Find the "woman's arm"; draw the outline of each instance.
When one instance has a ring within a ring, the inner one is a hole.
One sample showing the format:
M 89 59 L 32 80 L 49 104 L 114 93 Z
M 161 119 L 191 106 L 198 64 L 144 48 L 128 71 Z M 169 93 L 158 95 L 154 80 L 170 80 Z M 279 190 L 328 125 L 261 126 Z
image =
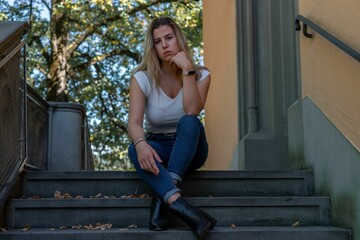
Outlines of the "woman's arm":
M 200 82 L 201 83 L 196 82 L 195 75 L 185 75 L 187 76 L 182 76 L 183 80 L 183 105 L 185 113 L 189 115 L 198 115 L 203 109 L 205 105 L 210 84 L 211 79 L 210 75 Z M 183 72 L 194 71 L 194 65 L 193 67 L 184 52 L 179 52 L 175 57 L 170 61 L 178 66 L 177 67 L 181 68 Z
M 211 80 L 211 76 L 209 75 L 203 80 L 202 81 L 198 83 L 195 79 L 195 75 L 192 75 L 188 76 L 183 76 L 183 104 L 185 113 L 191 115 L 197 115 L 204 109 L 210 84 Z
M 134 142 L 139 138 L 145 138 L 145 134 L 143 128 L 143 120 L 145 108 L 145 96 L 135 78 L 134 77 L 131 79 L 130 86 L 130 93 L 129 110 L 128 133 L 132 141 Z
M 133 77 L 130 83 L 130 91 L 129 112 L 128 133 L 132 141 L 134 142 L 138 158 L 139 163 L 142 169 L 151 172 L 156 175 L 160 172 L 155 163 L 155 161 L 161 162 L 160 158 L 154 149 L 146 142 L 145 135 L 143 127 L 143 120 L 145 109 L 145 104 L 146 100 L 145 96 L 135 78 Z

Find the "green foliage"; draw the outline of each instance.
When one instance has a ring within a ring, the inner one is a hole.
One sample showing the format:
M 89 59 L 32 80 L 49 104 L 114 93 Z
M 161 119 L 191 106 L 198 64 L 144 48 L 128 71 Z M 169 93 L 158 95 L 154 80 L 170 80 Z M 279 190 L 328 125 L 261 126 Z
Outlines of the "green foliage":
M 184 30 L 198 62 L 202 63 L 201 55 L 203 46 L 202 39 L 202 5 L 201 0 L 184 0 L 180 1 L 170 0 L 34 0 L 15 0 L 12 5 L 6 0 L 0 0 L 0 21 L 29 21 L 31 12 L 30 30 L 28 34 L 27 63 L 27 82 L 35 88 L 46 100 L 54 100 L 49 93 L 53 85 L 59 86 L 59 75 L 65 74 L 66 87 L 63 89 L 68 101 L 82 103 L 86 108 L 89 121 L 91 140 L 98 170 L 110 170 L 131 169 L 131 165 L 128 161 L 126 152 L 129 141 L 127 133 L 127 124 L 129 85 L 132 70 L 139 62 L 141 55 L 145 29 L 152 18 L 165 15 L 170 16 L 175 19 Z M 61 66 L 65 70 L 61 73 L 57 71 Z

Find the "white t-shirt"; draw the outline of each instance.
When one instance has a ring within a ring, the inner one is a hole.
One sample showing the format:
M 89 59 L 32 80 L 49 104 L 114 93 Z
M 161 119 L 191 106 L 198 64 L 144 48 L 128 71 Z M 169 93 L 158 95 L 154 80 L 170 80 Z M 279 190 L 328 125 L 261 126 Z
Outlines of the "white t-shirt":
M 143 92 L 146 97 L 145 116 L 145 131 L 155 133 L 171 133 L 176 132 L 177 124 L 180 118 L 185 115 L 183 108 L 182 88 L 179 92 L 177 96 L 173 99 L 166 95 L 161 88 L 157 89 L 155 82 L 150 79 L 147 74 L 143 71 L 139 71 L 134 74 L 135 78 Z M 208 70 L 202 68 L 201 73 L 201 77 L 197 83 L 202 81 L 210 74 Z

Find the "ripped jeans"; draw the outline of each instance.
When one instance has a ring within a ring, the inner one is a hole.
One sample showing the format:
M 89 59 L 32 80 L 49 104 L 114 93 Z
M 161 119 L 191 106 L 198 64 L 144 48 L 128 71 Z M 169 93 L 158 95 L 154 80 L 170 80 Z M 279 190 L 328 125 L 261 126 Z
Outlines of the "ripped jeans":
M 146 136 L 147 142 L 157 153 L 161 159 L 162 163 L 155 161 L 159 169 L 159 173 L 157 176 L 149 172 L 142 169 L 139 164 L 136 150 L 133 143 L 129 144 L 128 153 L 129 157 L 139 175 L 154 191 L 165 203 L 175 193 L 180 192 L 173 180 L 181 182 L 185 174 L 199 169 L 206 161 L 208 153 L 208 145 L 206 139 L 205 131 L 203 125 L 197 117 L 192 115 L 185 115 L 179 120 L 176 133 L 170 134 L 159 134 L 147 133 Z

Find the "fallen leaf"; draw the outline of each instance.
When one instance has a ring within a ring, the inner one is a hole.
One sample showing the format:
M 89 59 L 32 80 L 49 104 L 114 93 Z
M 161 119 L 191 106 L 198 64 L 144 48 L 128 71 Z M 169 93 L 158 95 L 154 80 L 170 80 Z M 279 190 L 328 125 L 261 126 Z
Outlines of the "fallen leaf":
M 301 225 L 299 221 L 296 222 L 290 226 L 295 227 L 296 227 Z
M 66 228 L 65 226 L 62 226 L 58 229 L 63 230 L 67 229 Z
M 52 228 L 49 230 L 54 231 L 55 231 L 55 228 Z
M 134 224 L 127 226 L 127 228 L 135 228 L 139 227 L 135 224 Z
M 138 197 L 143 198 L 149 198 L 149 195 L 147 194 L 142 194 Z
M 84 224 L 83 229 L 91 229 L 94 227 L 90 224 L 86 225 L 85 226 Z
M 83 227 L 80 225 L 76 225 L 72 226 L 72 229 L 81 229 Z
M 61 199 L 62 198 L 61 193 L 60 191 L 55 191 L 54 196 L 55 199 Z
M 107 229 L 111 229 L 112 228 L 112 224 L 97 224 L 97 229 L 99 229 L 103 231 Z
M 122 198 L 131 198 L 135 195 L 133 194 L 129 195 L 126 195 L 120 197 Z
M 24 231 L 28 231 L 31 230 L 31 226 L 28 224 L 26 224 L 22 230 Z
M 72 197 L 69 193 L 65 193 L 63 196 L 63 198 L 68 199 L 72 198 Z
M 231 224 L 230 227 L 232 228 L 236 228 L 236 225 L 235 224 Z
M 0 232 L 6 232 L 8 231 L 4 228 L 0 228 Z
M 102 194 L 100 193 L 96 195 L 95 198 L 99 198 L 102 197 Z

